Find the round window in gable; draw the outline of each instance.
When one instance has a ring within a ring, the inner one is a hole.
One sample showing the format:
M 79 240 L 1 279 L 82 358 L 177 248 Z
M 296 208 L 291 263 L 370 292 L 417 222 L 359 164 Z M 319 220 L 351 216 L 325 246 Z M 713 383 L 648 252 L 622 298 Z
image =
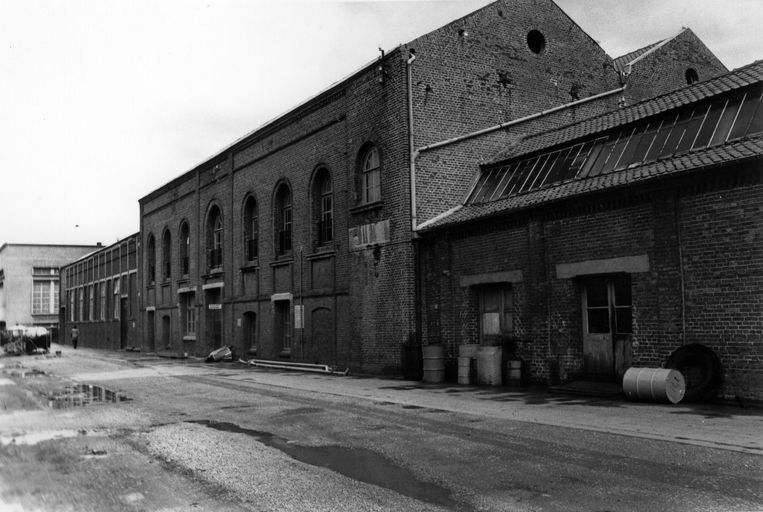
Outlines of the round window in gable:
M 546 46 L 546 40 L 544 35 L 540 31 L 536 30 L 531 30 L 527 35 L 527 43 L 528 47 L 533 53 L 538 54 L 542 53 Z
M 685 77 L 687 84 L 691 85 L 699 80 L 698 74 L 696 70 L 692 68 L 688 68 L 685 73 Z

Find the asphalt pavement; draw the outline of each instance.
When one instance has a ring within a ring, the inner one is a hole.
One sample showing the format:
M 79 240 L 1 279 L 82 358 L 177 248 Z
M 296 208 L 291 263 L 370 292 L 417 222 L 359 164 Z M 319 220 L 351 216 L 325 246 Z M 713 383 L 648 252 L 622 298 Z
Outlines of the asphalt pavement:
M 163 358 L 156 354 L 83 348 L 75 350 L 68 346 L 58 346 L 54 344 L 51 353 L 61 350 L 61 356 L 21 356 L 14 359 L 28 368 L 35 368 L 60 374 L 81 382 L 99 382 L 144 375 L 188 375 L 224 372 L 231 381 L 239 380 L 266 386 L 308 391 L 422 408 L 428 408 L 509 420 L 556 426 L 702 446 L 719 449 L 763 455 L 763 409 L 723 403 L 656 403 L 627 400 L 624 394 L 609 389 L 598 397 L 595 390 L 553 389 L 537 387 L 502 387 L 468 386 L 451 383 L 434 384 L 364 375 L 341 375 L 257 368 L 238 362 L 207 363 L 197 358 L 179 359 Z M 162 364 L 143 367 L 132 363 L 160 359 Z

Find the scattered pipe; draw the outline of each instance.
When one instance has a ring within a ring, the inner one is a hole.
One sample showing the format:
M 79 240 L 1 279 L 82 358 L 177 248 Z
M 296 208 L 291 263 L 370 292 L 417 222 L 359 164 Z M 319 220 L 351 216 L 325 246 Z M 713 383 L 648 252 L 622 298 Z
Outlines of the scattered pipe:
M 345 376 L 349 374 L 349 368 L 342 371 L 336 370 L 332 367 L 328 365 L 292 362 L 286 362 L 269 360 L 255 359 L 248 360 L 239 359 L 239 362 L 250 366 L 275 369 L 280 369 L 313 372 L 340 375 L 344 375 Z

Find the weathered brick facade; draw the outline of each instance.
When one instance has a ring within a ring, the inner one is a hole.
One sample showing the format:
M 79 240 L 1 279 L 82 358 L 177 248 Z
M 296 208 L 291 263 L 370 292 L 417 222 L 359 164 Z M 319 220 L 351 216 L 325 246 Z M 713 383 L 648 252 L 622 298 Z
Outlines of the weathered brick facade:
M 696 142 L 663 152 L 660 158 L 648 161 L 644 156 L 596 176 L 584 175 L 498 200 L 467 202 L 463 209 L 432 223 L 423 230 L 421 244 L 422 330 L 425 343 L 443 343 L 452 365 L 461 344 L 486 342 L 480 299 L 497 286 L 509 291 L 513 300 L 505 313 L 511 318 L 510 333 L 501 342 L 511 358 L 523 360 L 527 381 L 550 383 L 602 376 L 588 358 L 586 316 L 594 314 L 585 301 L 595 283 L 611 283 L 609 318 L 627 309 L 627 331 L 612 331 L 613 355 L 610 378 L 621 378 L 628 367 L 662 367 L 679 348 L 700 345 L 715 353 L 721 365 L 720 386 L 713 391 L 724 398 L 763 399 L 763 244 L 763 177 L 761 173 L 760 66 L 758 62 L 711 83 L 671 93 L 622 111 L 619 124 L 607 124 L 608 115 L 558 130 L 578 137 L 538 137 L 563 142 L 546 148 L 527 141 L 528 160 L 586 140 L 601 140 L 608 133 L 638 134 L 648 126 L 672 126 L 678 114 L 694 113 L 694 128 L 670 128 L 675 143 L 687 137 Z M 490 186 L 484 175 L 504 163 L 500 160 L 484 167 L 481 186 Z M 723 129 L 728 136 L 708 142 Z M 705 128 L 706 142 L 700 143 L 700 127 Z
M 61 306 L 59 321 L 62 339 L 70 342 L 70 329 L 75 324 L 80 331 L 79 346 L 116 350 L 142 346 L 141 323 L 137 282 L 138 235 L 134 234 L 107 247 L 101 248 L 61 268 L 60 302 Z
M 396 49 L 288 113 L 253 132 L 190 171 L 141 199 L 139 278 L 144 346 L 148 350 L 171 350 L 203 356 L 220 345 L 231 345 L 239 355 L 248 351 L 262 358 L 319 362 L 363 372 L 399 373 L 401 343 L 434 332 L 416 308 L 423 279 L 414 228 L 460 203 L 482 161 L 523 135 L 560 126 L 614 108 L 622 98 L 621 81 L 612 59 L 550 0 L 501 0 Z M 378 151 L 380 196 L 376 197 L 363 170 L 370 147 Z M 321 189 L 330 175 L 331 239 L 325 244 Z M 511 120 L 517 123 L 479 135 L 470 134 Z M 252 244 L 252 204 L 256 204 L 256 242 Z M 543 301 L 542 290 L 527 290 L 532 301 Z M 425 147 L 455 137 L 463 140 L 436 147 Z
M 256 132 L 214 158 L 141 200 L 141 232 L 145 247 L 151 235 L 156 240 L 155 267 L 161 268 L 163 232 L 170 231 L 172 268 L 180 269 L 178 238 L 182 221 L 189 223 L 189 273 L 171 272 L 169 279 L 158 277 L 153 283 L 147 278 L 148 256 L 141 258 L 146 314 L 146 346 L 204 355 L 220 344 L 232 345 L 239 354 L 256 347 L 256 356 L 318 362 L 368 371 L 396 371 L 400 343 L 413 329 L 412 255 L 410 241 L 405 80 L 405 63 L 398 50 L 282 118 Z M 360 158 L 369 143 L 377 147 L 381 162 L 381 201 L 361 204 Z M 316 173 L 323 168 L 330 175 L 333 201 L 332 241 L 319 245 Z M 291 193 L 292 248 L 282 254 L 278 251 L 279 213 L 276 196 L 282 185 Z M 215 207 L 222 213 L 222 263 L 214 270 L 208 263 L 209 213 Z M 244 235 L 244 204 L 249 197 L 255 199 L 258 222 L 257 257 L 249 260 Z M 387 229 L 362 242 L 352 239 L 379 223 Z M 196 329 L 188 330 L 187 308 L 196 309 Z M 304 311 L 302 328 L 298 326 L 299 309 Z M 275 310 L 285 308 L 287 319 Z
M 634 103 L 687 85 L 692 80 L 705 80 L 726 73 L 728 70 L 690 29 L 683 29 L 679 34 L 640 56 L 631 66 L 624 65 L 622 71 L 627 75 L 626 81 L 628 85 L 626 95 L 629 102 Z
M 557 265 L 572 262 L 596 261 L 644 255 L 649 260 L 648 270 L 631 273 L 634 330 L 630 365 L 660 368 L 671 353 L 682 345 L 699 342 L 717 352 L 724 369 L 723 396 L 762 399 L 763 337 L 763 260 L 761 252 L 763 193 L 759 170 L 749 166 L 723 170 L 732 177 L 729 181 L 708 176 L 619 193 L 602 194 L 529 213 L 464 226 L 428 236 L 424 250 L 426 341 L 446 343 L 449 357 L 456 358 L 459 344 L 480 342 L 477 288 L 459 284 L 464 276 L 520 271 L 523 279 L 511 284 L 514 294 L 514 333 L 517 343 L 516 355 L 528 365 L 527 377 L 536 382 L 556 383 L 584 376 L 580 292 L 580 277 L 558 277 Z

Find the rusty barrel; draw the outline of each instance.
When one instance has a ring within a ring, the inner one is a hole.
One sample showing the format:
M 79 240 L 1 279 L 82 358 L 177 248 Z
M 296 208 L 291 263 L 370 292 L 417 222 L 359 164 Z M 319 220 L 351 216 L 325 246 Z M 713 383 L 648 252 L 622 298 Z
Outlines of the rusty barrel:
M 659 368 L 628 368 L 623 378 L 623 390 L 627 398 L 664 402 L 677 403 L 681 401 L 685 393 L 685 381 L 683 376 L 679 371 Z
M 427 345 L 422 346 L 423 366 L 423 378 L 424 382 L 433 383 L 443 382 L 444 378 L 444 349 L 442 345 Z

